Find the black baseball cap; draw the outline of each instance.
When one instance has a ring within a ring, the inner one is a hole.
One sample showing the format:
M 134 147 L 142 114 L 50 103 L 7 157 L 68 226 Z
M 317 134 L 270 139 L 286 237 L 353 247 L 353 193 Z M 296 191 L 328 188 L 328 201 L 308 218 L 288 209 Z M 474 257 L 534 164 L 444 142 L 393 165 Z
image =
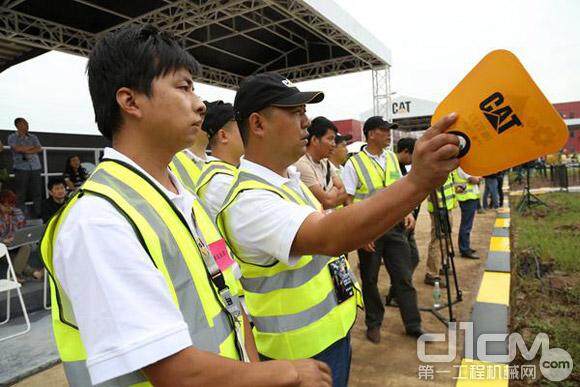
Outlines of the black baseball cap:
M 202 130 L 206 132 L 210 138 L 221 129 L 230 121 L 234 121 L 234 111 L 231 103 L 225 103 L 220 100 L 210 102 L 204 101 L 207 110 L 205 116 L 202 126 Z
M 398 124 L 389 122 L 385 120 L 380 116 L 372 116 L 366 120 L 363 126 L 363 131 L 366 137 L 369 131 L 380 128 L 381 129 L 394 129 L 398 128 Z
M 335 138 L 335 144 L 339 144 L 342 142 L 347 142 L 349 141 L 354 137 L 350 134 L 345 134 L 337 133 L 336 137 Z
M 253 113 L 270 106 L 281 107 L 291 107 L 320 102 L 325 98 L 323 92 L 301 92 L 291 81 L 277 73 L 270 72 L 250 76 L 243 81 L 241 83 L 235 98 L 234 107 L 235 119 L 240 123 L 246 119 Z

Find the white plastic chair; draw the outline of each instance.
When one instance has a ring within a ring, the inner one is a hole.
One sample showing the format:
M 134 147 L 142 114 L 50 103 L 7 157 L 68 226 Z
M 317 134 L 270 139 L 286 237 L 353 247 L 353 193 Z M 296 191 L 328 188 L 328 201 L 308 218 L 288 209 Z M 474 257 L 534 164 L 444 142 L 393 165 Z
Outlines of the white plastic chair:
M 43 225 L 43 220 L 40 218 L 36 218 L 34 219 L 28 219 L 27 218 L 25 227 L 39 226 Z
M 26 324 L 26 329 L 6 337 L 0 337 L 0 341 L 2 341 L 22 335 L 30 331 L 31 326 L 21 290 L 21 284 L 17 281 L 8 250 L 5 244 L 0 243 L 0 260 L 4 257 L 6 257 L 8 267 L 5 279 L 0 279 L 0 293 L 6 292 L 7 296 L 6 305 L 7 305 L 6 314 L 6 319 L 0 323 L 2 325 L 8 322 L 11 316 L 10 303 L 11 299 L 10 294 L 12 290 L 16 291 L 18 295 L 25 320 Z

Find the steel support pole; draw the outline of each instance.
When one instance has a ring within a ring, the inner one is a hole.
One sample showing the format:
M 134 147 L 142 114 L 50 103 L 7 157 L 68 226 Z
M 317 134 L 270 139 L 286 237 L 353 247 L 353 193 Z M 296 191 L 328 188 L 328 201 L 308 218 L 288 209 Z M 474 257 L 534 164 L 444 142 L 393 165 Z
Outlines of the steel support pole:
M 391 121 L 390 108 L 390 98 L 391 94 L 390 79 L 390 66 L 386 66 L 373 68 L 372 71 L 373 95 L 373 115 L 380 116 L 389 121 Z M 393 137 L 391 132 L 391 142 Z

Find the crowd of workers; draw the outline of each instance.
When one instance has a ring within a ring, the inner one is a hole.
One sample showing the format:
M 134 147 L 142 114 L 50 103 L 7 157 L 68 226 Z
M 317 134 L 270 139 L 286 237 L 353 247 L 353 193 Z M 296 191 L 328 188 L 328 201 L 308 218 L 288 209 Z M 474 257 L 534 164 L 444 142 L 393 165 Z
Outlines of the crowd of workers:
M 412 277 L 420 259 L 413 232 L 421 202 L 437 188 L 437 207 L 462 207 L 459 244 L 462 257 L 478 258 L 468 242 L 479 200 L 478 186 L 481 179 L 458 170 L 459 139 L 443 132 L 457 119 L 453 114 L 440 120 L 418 140 L 402 138 L 390 152 L 390 131 L 397 126 L 379 117 L 368 118 L 363 127 L 367 145 L 348 158 L 346 146 L 351 137 L 339 133 L 331 121 L 322 116 L 309 121 L 305 106 L 323 101 L 323 92 L 302 92 L 288 80 L 274 72 L 250 76 L 241 83 L 233 104 L 220 101 L 204 102 L 194 93 L 193 78 L 200 65 L 171 38 L 150 26 L 130 26 L 101 37 L 90 54 L 87 71 L 98 130 L 113 143 L 94 172 L 78 181 L 78 163 L 71 163 L 64 179 L 49 186 L 52 213 L 41 244 L 42 260 L 51 279 L 54 335 L 70 385 L 110 384 L 282 386 L 347 386 L 351 356 L 350 333 L 359 307 L 364 309 L 368 340 L 378 344 L 385 310 L 377 284 L 380 265 L 385 264 L 391 284 L 386 303 L 398 305 L 407 335 L 415 338 L 424 334 Z M 437 235 L 433 229 L 427 259 L 426 283 L 442 285 Z M 12 147 L 25 159 L 38 153 L 39 141 L 33 138 Z M 358 251 L 362 284 L 358 284 L 348 261 L 348 252 Z M 66 189 L 74 192 L 65 203 Z M 27 172 L 26 180 L 37 176 Z

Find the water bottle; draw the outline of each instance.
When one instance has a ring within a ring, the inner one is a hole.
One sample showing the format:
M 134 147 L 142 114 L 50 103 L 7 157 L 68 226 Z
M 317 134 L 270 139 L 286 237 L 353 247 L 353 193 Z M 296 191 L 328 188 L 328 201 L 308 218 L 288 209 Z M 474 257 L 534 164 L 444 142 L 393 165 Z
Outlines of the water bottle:
M 437 278 L 434 282 L 433 297 L 433 307 L 438 309 L 441 305 L 441 291 L 439 281 Z

